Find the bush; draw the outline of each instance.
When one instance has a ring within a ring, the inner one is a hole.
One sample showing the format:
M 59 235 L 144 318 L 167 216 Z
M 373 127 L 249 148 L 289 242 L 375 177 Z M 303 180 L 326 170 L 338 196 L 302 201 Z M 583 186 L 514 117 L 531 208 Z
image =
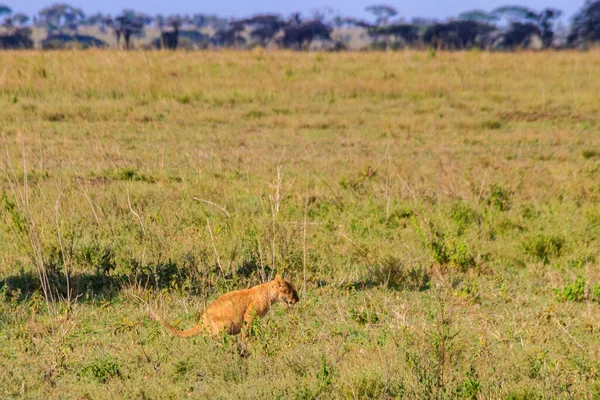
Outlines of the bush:
M 600 302 L 600 284 L 596 283 L 588 287 L 585 278 L 578 276 L 574 282 L 561 289 L 555 289 L 556 299 L 561 302 L 571 301 L 572 302 L 582 302 L 588 299 Z
M 490 193 L 487 199 L 487 204 L 492 207 L 500 211 L 506 211 L 510 209 L 510 199 L 512 195 L 512 192 L 496 184 L 492 184 L 490 187 Z
M 471 209 L 467 203 L 463 201 L 453 203 L 451 211 L 451 218 L 455 223 L 457 227 L 457 232 L 458 236 L 463 235 L 467 228 L 479 219 L 478 213 Z
M 600 151 L 592 150 L 584 150 L 582 154 L 585 159 L 595 158 L 596 157 L 600 157 Z
M 433 229 L 430 238 L 426 239 L 426 245 L 430 250 L 433 257 L 436 262 L 441 265 L 449 265 L 464 271 L 476 265 L 475 259 L 469 250 L 467 245 L 450 236 L 447 234 L 443 234 Z
M 555 236 L 548 236 L 541 234 L 528 238 L 522 245 L 525 253 L 536 258 L 546 264 L 548 264 L 551 258 L 560 256 L 564 250 L 565 244 L 565 239 Z
M 113 250 L 109 247 L 105 247 L 96 242 L 83 247 L 76 255 L 78 261 L 95 269 L 97 274 L 108 274 L 116 268 Z
M 408 267 L 401 260 L 391 256 L 377 263 L 369 269 L 371 279 L 374 284 L 380 285 L 394 289 L 423 290 L 429 287 L 430 276 L 426 271 L 419 267 Z
M 116 377 L 122 377 L 120 367 L 117 361 L 110 357 L 105 357 L 97 360 L 91 364 L 82 368 L 79 373 L 79 376 L 92 378 L 93 379 L 100 383 L 106 383 L 110 379 Z
M 352 381 L 346 389 L 348 392 L 343 394 L 345 398 L 378 399 L 402 398 L 404 393 L 404 385 L 395 381 L 390 382 L 384 378 L 384 377 L 373 372 L 362 374 Z

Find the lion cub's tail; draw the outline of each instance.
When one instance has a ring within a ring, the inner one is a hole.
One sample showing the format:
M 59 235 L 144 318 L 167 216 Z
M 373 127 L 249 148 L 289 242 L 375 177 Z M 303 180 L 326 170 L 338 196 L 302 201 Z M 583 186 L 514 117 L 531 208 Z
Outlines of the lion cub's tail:
M 201 319 L 197 325 L 190 329 L 184 330 L 179 330 L 169 324 L 152 311 L 149 311 L 149 317 L 152 319 L 157 321 L 167 328 L 170 332 L 180 337 L 189 337 L 196 336 L 204 332 L 204 327 Z

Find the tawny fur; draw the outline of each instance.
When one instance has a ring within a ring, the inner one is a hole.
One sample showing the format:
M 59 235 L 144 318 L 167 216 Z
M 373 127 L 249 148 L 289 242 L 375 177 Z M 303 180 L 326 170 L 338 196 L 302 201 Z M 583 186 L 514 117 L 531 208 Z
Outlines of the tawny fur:
M 216 336 L 223 332 L 232 335 L 239 334 L 245 326 L 257 317 L 264 318 L 272 305 L 278 301 L 283 301 L 289 304 L 295 304 L 298 300 L 297 292 L 291 284 L 277 274 L 272 281 L 246 289 L 229 292 L 218 297 L 207 307 L 196 326 L 187 330 L 178 330 L 156 315 L 151 314 L 152 317 L 162 324 L 172 333 L 181 337 L 189 337 L 201 334 Z

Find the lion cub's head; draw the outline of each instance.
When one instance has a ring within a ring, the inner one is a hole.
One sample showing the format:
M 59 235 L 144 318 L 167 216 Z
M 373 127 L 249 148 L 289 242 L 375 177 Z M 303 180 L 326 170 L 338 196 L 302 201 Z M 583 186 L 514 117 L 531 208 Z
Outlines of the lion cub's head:
M 278 299 L 283 301 L 289 305 L 293 305 L 299 301 L 298 295 L 295 289 L 290 282 L 284 279 L 278 274 L 274 278 L 275 287 L 277 292 Z

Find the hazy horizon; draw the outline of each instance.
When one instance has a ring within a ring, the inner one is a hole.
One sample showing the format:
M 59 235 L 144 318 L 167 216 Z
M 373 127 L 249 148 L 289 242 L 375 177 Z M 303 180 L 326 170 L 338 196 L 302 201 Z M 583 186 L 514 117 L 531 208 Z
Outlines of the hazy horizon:
M 564 12 L 565 17 L 569 18 L 582 7 L 585 1 L 547 0 L 532 0 L 517 2 L 498 0 L 485 1 L 481 0 L 459 0 L 455 2 L 442 2 L 434 0 L 423 0 L 414 4 L 408 4 L 398 1 L 354 0 L 304 0 L 301 6 L 272 0 L 260 0 L 252 2 L 244 0 L 225 0 L 208 4 L 199 4 L 185 0 L 172 0 L 168 2 L 153 0 L 129 0 L 125 2 L 114 0 L 106 0 L 100 3 L 96 1 L 80 0 L 67 3 L 80 8 L 87 14 L 99 12 L 113 14 L 118 14 L 124 9 L 132 9 L 153 15 L 158 14 L 192 14 L 196 13 L 215 14 L 225 17 L 243 17 L 261 13 L 276 13 L 286 16 L 294 12 L 300 12 L 305 15 L 310 15 L 315 11 L 330 10 L 335 15 L 362 17 L 370 16 L 364 10 L 366 6 L 373 4 L 389 4 L 395 7 L 399 12 L 399 16 L 407 18 L 419 17 L 443 19 L 455 16 L 464 11 L 478 9 L 489 11 L 501 5 L 517 4 L 536 9 L 548 7 L 558 8 Z M 30 0 L 12 1 L 4 1 L 15 12 L 23 12 L 29 15 L 36 15 L 38 11 L 47 6 L 62 1 Z

